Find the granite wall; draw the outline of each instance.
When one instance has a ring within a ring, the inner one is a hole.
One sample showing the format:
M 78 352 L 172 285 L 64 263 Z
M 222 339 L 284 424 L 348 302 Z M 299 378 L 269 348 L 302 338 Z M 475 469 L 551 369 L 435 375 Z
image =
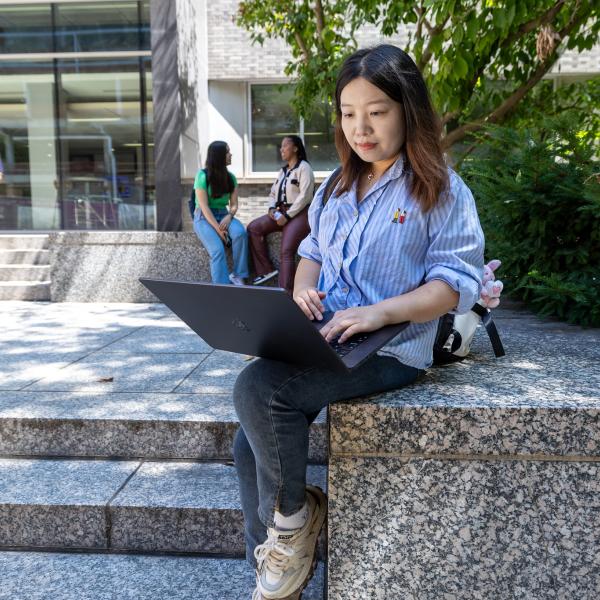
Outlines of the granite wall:
M 139 283 L 138 277 L 148 277 L 189 281 L 210 281 L 210 264 L 208 254 L 193 232 L 124 231 L 120 232 L 63 231 L 50 234 L 51 268 L 51 300 L 58 302 L 153 302 L 157 299 Z M 280 234 L 269 236 L 269 244 L 274 263 L 278 265 Z
M 573 600 L 595 600 L 600 597 L 600 330 L 587 330 L 517 315 L 497 320 L 508 356 L 495 360 L 484 333 L 477 336 L 473 356 L 466 362 L 430 370 L 425 378 L 399 391 L 330 407 L 329 522 L 329 600 Z

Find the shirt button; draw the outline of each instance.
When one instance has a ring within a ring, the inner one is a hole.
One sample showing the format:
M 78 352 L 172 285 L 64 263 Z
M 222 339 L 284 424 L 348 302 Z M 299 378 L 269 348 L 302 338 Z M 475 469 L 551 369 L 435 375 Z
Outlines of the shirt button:
M 355 215 L 353 216 L 358 216 L 358 212 L 356 209 L 353 214 Z
M 348 293 L 349 289 L 347 287 L 343 287 L 345 288 L 342 288 L 342 292 L 344 293 Z

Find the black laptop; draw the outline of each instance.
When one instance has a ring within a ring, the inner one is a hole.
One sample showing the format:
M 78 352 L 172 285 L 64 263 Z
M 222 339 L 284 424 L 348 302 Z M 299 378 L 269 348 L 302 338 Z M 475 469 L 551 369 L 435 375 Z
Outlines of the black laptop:
M 348 371 L 357 367 L 405 328 L 409 322 L 386 326 L 376 331 L 353 336 L 342 344 L 327 341 L 318 331 L 334 314 L 326 313 L 322 321 L 310 321 L 290 296 L 282 288 L 225 285 L 140 278 L 140 282 L 204 340 L 214 348 L 302 365 L 315 366 L 341 371 Z

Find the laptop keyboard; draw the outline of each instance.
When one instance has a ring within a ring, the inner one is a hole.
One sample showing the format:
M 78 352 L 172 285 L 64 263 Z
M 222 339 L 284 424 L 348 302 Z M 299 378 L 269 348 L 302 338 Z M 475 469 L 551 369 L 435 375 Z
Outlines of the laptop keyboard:
M 345 356 L 368 338 L 368 334 L 356 334 L 348 340 L 342 344 L 338 343 L 339 337 L 333 340 L 329 343 L 333 350 L 341 357 Z

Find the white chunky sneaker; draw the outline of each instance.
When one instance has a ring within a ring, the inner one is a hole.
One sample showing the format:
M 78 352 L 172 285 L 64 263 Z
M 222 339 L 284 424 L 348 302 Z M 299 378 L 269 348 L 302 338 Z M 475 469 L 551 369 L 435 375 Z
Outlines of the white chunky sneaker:
M 306 494 L 308 509 L 308 517 L 304 527 L 290 531 L 281 531 L 268 527 L 268 537 L 266 542 L 256 547 L 255 554 L 258 566 L 257 573 L 257 599 L 268 600 L 298 600 L 300 596 L 313 574 L 316 564 L 316 548 L 319 534 L 323 526 L 327 510 L 327 498 L 320 488 L 307 485 Z
M 243 278 L 237 276 L 233 274 L 230 274 L 229 277 L 230 281 L 235 285 L 245 285 Z
M 268 281 L 274 277 L 278 275 L 279 271 L 277 270 L 273 270 L 273 271 L 264 275 L 259 275 L 253 280 L 252 284 L 255 285 L 260 285 Z
M 254 591 L 252 596 L 252 600 L 263 600 L 263 597 L 262 597 L 258 588 L 257 586 Z

